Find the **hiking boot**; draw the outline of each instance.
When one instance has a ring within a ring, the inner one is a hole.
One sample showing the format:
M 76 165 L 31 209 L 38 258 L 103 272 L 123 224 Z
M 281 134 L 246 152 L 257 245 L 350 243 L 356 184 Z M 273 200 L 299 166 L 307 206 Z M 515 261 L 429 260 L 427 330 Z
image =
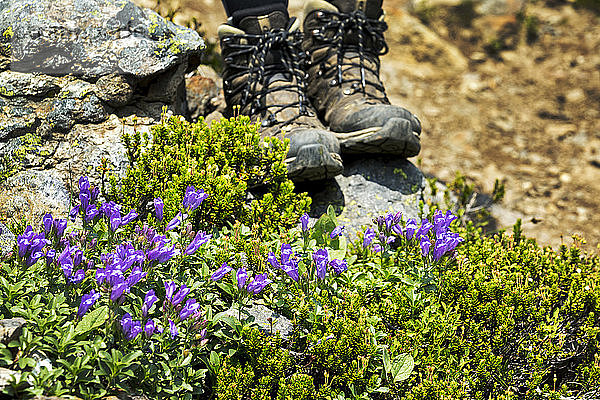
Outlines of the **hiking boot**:
M 421 128 L 420 121 L 406 109 L 390 104 L 379 76 L 380 64 L 379 56 L 388 52 L 383 33 L 387 28 L 381 7 L 382 0 L 307 0 L 305 8 L 304 33 L 303 47 L 308 57 L 306 68 L 308 75 L 308 87 L 307 94 L 321 117 L 338 138 L 343 153 L 365 153 L 392 154 L 411 158 L 419 153 Z
M 287 10 L 282 6 L 281 10 L 271 11 L 262 16 L 250 15 L 236 19 L 235 13 L 229 23 L 220 26 L 218 31 L 224 63 L 223 80 L 225 97 L 230 114 L 242 114 L 250 116 L 253 121 L 260 121 L 262 137 L 274 136 L 290 139 L 286 162 L 289 177 L 296 182 L 327 179 L 339 174 L 343 169 L 338 140 L 319 120 L 314 109 L 306 96 L 301 45 L 302 35 L 297 21 L 288 17 Z

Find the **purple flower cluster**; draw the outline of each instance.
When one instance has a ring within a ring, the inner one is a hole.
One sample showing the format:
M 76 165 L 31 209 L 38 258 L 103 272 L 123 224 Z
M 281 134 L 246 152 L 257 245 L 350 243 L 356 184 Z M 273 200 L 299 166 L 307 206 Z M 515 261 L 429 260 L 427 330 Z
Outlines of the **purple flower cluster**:
M 202 189 L 195 190 L 194 186 L 188 186 L 184 198 L 183 203 L 183 207 L 186 211 L 191 212 L 197 209 L 200 205 L 208 196 Z
M 77 284 L 83 281 L 85 277 L 85 272 L 82 268 L 76 269 L 81 266 L 84 260 L 84 255 L 82 250 L 77 246 L 72 246 L 68 243 L 65 243 L 65 246 L 60 254 L 56 258 L 56 262 L 61 269 L 66 280 L 72 284 Z M 48 253 L 50 253 L 49 249 Z
M 134 220 L 139 216 L 136 211 L 132 209 L 124 216 L 121 215 L 121 206 L 111 201 L 103 203 L 100 207 L 99 216 L 105 216 L 112 232 L 116 231 L 120 227 L 125 226 Z
M 268 285 L 273 281 L 267 278 L 269 274 L 265 273 L 254 276 L 253 280 L 248 283 L 248 275 L 245 267 L 241 267 L 236 273 L 239 290 L 245 290 L 251 294 L 258 294 Z M 221 267 L 210 276 L 213 281 L 217 281 L 223 278 L 227 274 L 233 270 L 226 262 L 221 265 Z
M 18 255 L 21 260 L 24 260 L 26 266 L 29 267 L 35 264 L 44 254 L 42 251 L 45 246 L 50 243 L 45 237 L 45 233 L 36 234 L 31 226 L 27 226 L 23 234 L 17 237 Z
M 276 256 L 273 252 L 269 252 L 267 259 L 268 263 L 274 268 L 283 270 L 288 276 L 296 282 L 298 282 L 299 278 L 298 264 L 299 264 L 298 258 L 296 254 L 292 250 L 290 244 L 282 244 L 281 249 L 281 254 L 280 261 L 278 261 Z
M 326 274 L 328 266 L 332 267 L 335 273 L 339 275 L 340 274 L 348 269 L 348 266 L 346 260 L 333 259 L 329 262 L 329 255 L 327 249 L 319 249 L 313 253 L 312 257 L 314 262 L 316 266 L 316 274 L 319 279 L 325 279 Z
M 143 250 L 136 250 L 130 242 L 126 242 L 117 246 L 115 252 L 101 255 L 101 259 L 105 266 L 104 268 L 97 268 L 96 273 L 96 280 L 99 286 L 106 285 L 111 289 L 110 300 L 114 302 L 121 302 L 124 294 L 128 293 L 132 287 L 143 279 L 147 274 L 143 269 L 143 264 L 146 258 L 144 254 Z M 131 270 L 127 278 L 124 274 Z
M 428 220 L 423 220 L 419 226 L 414 219 L 408 220 L 404 228 L 400 232 L 406 240 L 417 240 L 423 256 L 431 256 L 434 261 L 438 261 L 447 254 L 452 254 L 455 249 L 463 240 L 458 234 L 450 231 L 449 226 L 457 217 L 453 215 L 449 210 L 445 213 L 439 210 L 435 212 L 433 219 L 433 224 Z

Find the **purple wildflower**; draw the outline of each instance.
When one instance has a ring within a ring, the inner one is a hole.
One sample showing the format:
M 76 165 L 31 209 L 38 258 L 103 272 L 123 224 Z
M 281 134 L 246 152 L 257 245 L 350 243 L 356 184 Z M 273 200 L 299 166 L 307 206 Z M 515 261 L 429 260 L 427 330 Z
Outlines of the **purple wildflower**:
M 130 210 L 128 214 L 127 214 L 123 217 L 121 222 L 121 226 L 124 226 L 128 224 L 138 217 L 138 214 L 134 209 Z
M 309 215 L 306 213 L 304 213 L 300 218 L 302 232 L 306 232 L 308 231 Z
M 365 232 L 363 238 L 363 248 L 366 248 L 370 246 L 372 242 L 375 237 L 375 233 L 373 229 L 372 228 L 368 228 Z
M 196 190 L 193 186 L 188 186 L 184 197 L 183 204 L 183 208 L 191 212 L 198 208 L 202 202 L 204 200 L 209 196 L 201 189 Z
M 228 266 L 226 262 L 224 262 L 220 268 L 211 275 L 211 279 L 214 281 L 218 281 L 231 271 L 232 271 L 232 268 Z
M 114 302 L 117 302 L 123 295 L 128 289 L 128 286 L 126 282 L 122 282 L 113 286 L 110 296 L 110 300 Z
M 184 300 L 186 296 L 190 293 L 190 289 L 184 284 L 182 284 L 180 288 L 173 296 L 170 300 L 172 305 L 176 306 Z
M 171 336 L 172 340 L 173 339 L 178 336 L 178 331 L 176 326 L 174 322 L 170 319 L 169 320 L 169 325 Z
M 146 293 L 142 307 L 142 314 L 145 318 L 148 314 L 148 313 L 152 306 L 158 299 L 153 289 L 151 289 Z
M 267 258 L 267 260 L 272 267 L 278 269 L 276 268 L 280 268 L 280 265 L 277 259 L 275 254 L 273 252 L 269 252 Z
M 56 219 L 53 221 L 54 231 L 55 229 L 57 239 L 60 240 L 63 235 L 65 230 L 67 226 L 67 220 L 65 219 Z
M 51 233 L 52 226 L 53 224 L 53 219 L 52 214 L 48 213 L 46 213 L 43 218 L 43 225 L 45 234 L 48 235 Z
M 128 288 L 132 287 L 143 279 L 147 274 L 147 273 L 143 271 L 141 266 L 137 265 L 139 266 L 134 267 L 126 281 Z
M 209 241 L 212 236 L 213 235 L 208 235 L 204 232 L 198 231 L 194 238 L 188 246 L 185 251 L 186 256 L 187 255 L 191 255 L 195 253 L 200 247 L 201 246 Z
M 85 271 L 82 269 L 78 269 L 69 279 L 70 283 L 74 284 L 78 284 L 84 280 L 85 276 Z
M 199 303 L 194 299 L 188 299 L 186 302 L 185 306 L 181 310 L 179 315 L 181 320 L 185 320 L 186 319 L 190 316 L 195 313 L 199 310 L 201 304 Z
M 79 212 L 79 210 L 80 206 L 78 205 L 76 206 L 74 206 L 69 213 L 69 217 L 72 222 L 74 222 Z
M 325 278 L 328 260 L 328 253 L 326 249 L 320 249 L 313 253 L 313 259 L 316 265 L 317 276 L 320 280 Z
M 409 219 L 406 224 L 405 229 L 405 238 L 408 240 L 412 240 L 417 229 L 417 224 L 415 220 L 413 219 Z
M 166 231 L 169 231 L 179 226 L 187 216 L 187 214 L 183 214 L 180 212 L 167 224 Z
M 100 287 L 103 284 L 106 279 L 107 273 L 106 275 L 106 270 L 103 268 L 97 268 L 95 276 L 97 283 Z
M 162 199 L 160 198 L 155 198 L 154 201 L 154 207 L 155 215 L 158 221 L 162 221 L 162 220 L 164 216 L 164 203 Z
M 420 239 L 420 246 L 423 257 L 424 256 L 428 255 L 431 247 L 431 242 L 427 236 L 423 235 L 424 236 L 420 236 L 419 241 Z
M 252 282 L 248 284 L 247 288 L 246 289 L 249 293 L 258 294 L 269 284 L 273 282 L 271 280 L 267 278 L 267 274 L 266 273 L 255 276 Z
M 147 321 L 144 327 L 144 333 L 146 337 L 146 338 L 150 338 L 155 332 L 156 330 L 156 326 L 154 320 L 151 319 Z
M 239 289 L 243 289 L 246 283 L 248 276 L 247 272 L 245 267 L 240 267 L 242 268 L 239 268 L 236 274 L 237 283 Z
M 132 320 L 131 314 L 127 313 L 122 316 L 121 322 L 121 326 L 127 340 L 130 341 L 134 339 L 141 333 L 142 329 L 141 325 L 141 321 L 136 321 Z
M 348 269 L 347 261 L 345 260 L 334 259 L 329 262 L 329 266 L 331 266 L 335 272 L 335 273 L 339 275 L 340 274 Z
M 87 312 L 100 297 L 100 293 L 96 293 L 95 290 L 91 290 L 91 292 L 82 296 L 81 302 L 78 311 L 77 316 L 80 318 Z
M 168 282 L 166 282 L 164 283 L 166 296 L 166 299 L 171 300 L 172 297 L 177 287 L 176 283 L 172 281 Z
M 338 238 L 336 237 L 341 236 L 343 235 L 343 231 L 345 227 L 346 226 L 336 226 L 332 231 L 330 234 L 330 238 L 333 239 Z
M 87 207 L 85 214 L 85 222 L 88 223 L 91 221 L 93 221 L 99 214 L 99 212 L 96 206 L 92 204 Z
M 373 245 L 373 251 L 376 253 L 380 252 L 382 249 L 381 245 L 380 245 L 376 243 L 376 244 Z

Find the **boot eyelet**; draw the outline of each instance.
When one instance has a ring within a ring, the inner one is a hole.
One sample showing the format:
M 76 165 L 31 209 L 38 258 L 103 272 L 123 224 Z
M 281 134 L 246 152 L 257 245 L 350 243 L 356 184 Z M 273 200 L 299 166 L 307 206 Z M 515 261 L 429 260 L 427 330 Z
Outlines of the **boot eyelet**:
M 346 89 L 342 92 L 346 95 L 349 95 L 353 92 L 348 88 Z
M 332 87 L 337 85 L 338 83 L 339 82 L 335 79 L 331 79 L 333 80 L 329 81 L 329 86 L 331 86 Z

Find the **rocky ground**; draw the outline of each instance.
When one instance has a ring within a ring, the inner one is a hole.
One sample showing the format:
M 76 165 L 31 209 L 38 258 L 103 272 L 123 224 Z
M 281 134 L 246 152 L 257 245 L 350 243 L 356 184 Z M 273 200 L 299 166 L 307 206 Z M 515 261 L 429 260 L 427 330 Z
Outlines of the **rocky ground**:
M 488 7 L 487 11 L 451 0 L 408 3 L 404 0 L 387 0 L 383 3 L 387 13 L 389 53 L 383 57 L 382 74 L 391 100 L 412 110 L 423 120 L 423 152 L 415 160 L 426 173 L 446 183 L 451 182 L 458 171 L 466 175 L 481 193 L 490 193 L 496 177 L 505 183 L 506 195 L 502 203 L 491 210 L 499 227 L 511 226 L 518 217 L 523 219 L 525 232 L 543 244 L 556 247 L 562 242 L 569 243 L 573 234 L 582 234 L 592 249 L 600 242 L 600 225 L 597 213 L 600 208 L 600 41 L 600 17 L 593 11 L 565 2 L 540 1 L 524 4 L 517 1 L 474 2 Z M 184 24 L 195 18 L 208 41 L 216 42 L 216 27 L 226 19 L 219 0 L 146 0 L 138 0 L 139 4 L 160 10 L 163 14 L 176 10 L 175 21 Z M 302 0 L 292 0 L 289 5 L 293 15 L 301 16 Z M 492 10 L 499 5 L 505 9 Z

